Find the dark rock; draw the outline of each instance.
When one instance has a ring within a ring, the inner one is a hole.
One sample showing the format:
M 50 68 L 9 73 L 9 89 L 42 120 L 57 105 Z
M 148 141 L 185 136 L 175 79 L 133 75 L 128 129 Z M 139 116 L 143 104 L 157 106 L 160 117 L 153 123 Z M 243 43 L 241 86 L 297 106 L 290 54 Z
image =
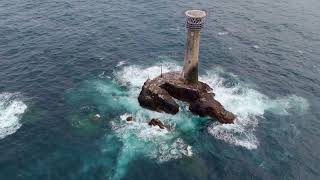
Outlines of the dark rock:
M 171 96 L 177 99 L 188 102 L 191 102 L 200 98 L 200 94 L 197 90 L 190 87 L 186 87 L 179 84 L 176 85 L 169 82 L 165 82 L 165 83 L 161 85 L 161 88 L 165 89 Z
M 168 93 L 168 92 L 158 86 L 156 82 L 153 80 L 149 80 L 144 83 L 144 84 L 138 98 L 139 104 L 143 107 L 152 110 L 160 112 L 165 112 L 171 114 L 175 114 L 179 111 L 179 107 L 177 103 L 175 101 Z
M 101 116 L 98 114 L 94 114 L 96 115 L 92 115 L 90 119 L 92 121 L 90 122 L 96 123 L 100 123 L 101 122 L 101 118 L 100 120 Z
M 133 117 L 129 116 L 131 117 L 127 117 L 126 120 L 127 121 L 133 121 Z
M 144 84 L 141 92 L 138 98 L 138 100 L 141 106 L 155 111 L 168 113 L 175 114 L 179 111 L 179 107 L 173 98 L 186 102 L 190 104 L 189 109 L 191 112 L 200 116 L 209 116 L 216 119 L 222 123 L 234 123 L 235 115 L 230 112 L 226 111 L 220 103 L 214 99 L 214 95 L 211 88 L 206 84 L 199 81 L 195 83 L 188 83 L 182 78 L 180 72 L 169 72 L 162 75 L 152 80 L 147 80 Z
M 233 123 L 235 116 L 233 113 L 226 111 L 222 105 L 217 101 L 214 98 L 213 99 L 211 94 L 207 94 L 203 96 L 205 97 L 200 98 L 194 102 L 190 103 L 189 110 L 193 113 L 198 115 L 202 117 L 207 116 L 209 116 L 213 118 L 217 118 L 218 121 L 222 123 Z
M 161 129 L 165 129 L 167 127 L 158 119 L 151 119 L 151 120 L 148 124 L 148 125 L 153 126 L 157 126 L 161 128 Z
M 211 92 L 212 90 L 207 84 L 200 82 L 192 84 L 187 84 L 183 81 L 179 79 L 178 81 L 169 82 L 165 82 L 165 83 L 161 85 L 161 88 L 165 89 L 171 96 L 179 100 L 191 103 L 192 102 L 200 98 L 201 98 L 202 94 Z

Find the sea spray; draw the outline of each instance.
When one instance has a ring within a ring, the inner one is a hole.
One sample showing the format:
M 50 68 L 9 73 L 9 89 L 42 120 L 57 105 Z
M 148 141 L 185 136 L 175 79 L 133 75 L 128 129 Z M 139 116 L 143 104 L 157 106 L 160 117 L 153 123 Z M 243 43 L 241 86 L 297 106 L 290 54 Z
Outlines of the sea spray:
M 235 124 L 221 124 L 217 122 L 212 122 L 205 118 L 196 117 L 189 112 L 186 104 L 179 102 L 181 104 L 179 113 L 175 115 L 160 113 L 141 108 L 137 100 L 138 95 L 145 80 L 149 78 L 154 78 L 160 75 L 161 69 L 163 73 L 171 71 L 179 71 L 182 67 L 172 62 L 163 62 L 149 67 L 145 67 L 136 65 L 124 65 L 114 71 L 112 81 L 105 79 L 91 80 L 84 82 L 81 86 L 69 93 L 68 101 L 73 108 L 72 114 L 80 114 L 73 121 L 87 122 L 91 123 L 89 116 L 82 116 L 81 108 L 88 106 L 95 110 L 91 113 L 101 115 L 102 122 L 102 126 L 106 125 L 112 129 L 106 135 L 104 151 L 117 155 L 117 161 L 115 162 L 113 179 L 120 179 L 125 176 L 129 163 L 140 157 L 145 157 L 160 163 L 176 159 L 190 157 L 197 153 L 192 143 L 186 141 L 185 136 L 194 137 L 198 134 L 201 129 L 209 123 L 207 130 L 213 137 L 231 144 L 244 147 L 248 149 L 254 149 L 258 147 L 259 141 L 255 134 L 255 130 L 266 111 L 280 115 L 288 115 L 293 110 L 305 111 L 308 106 L 308 102 L 304 99 L 294 95 L 272 99 L 242 83 L 235 75 L 215 69 L 200 77 L 201 80 L 213 87 L 216 99 L 222 103 L 226 109 L 236 114 L 237 118 Z M 168 130 L 149 126 L 148 121 L 152 118 L 157 118 L 170 127 L 170 131 Z M 131 115 L 134 120 L 129 122 L 125 119 Z M 115 146 L 120 148 L 111 148 Z M 200 123 L 205 120 L 204 124 Z
M 2 139 L 9 135 L 14 133 L 20 128 L 22 124 L 21 125 L 20 119 L 22 115 L 26 110 L 27 106 L 24 102 L 20 100 L 19 95 L 20 94 L 12 93 L 1 93 L 0 96 L 0 139 Z
M 169 62 L 163 62 L 156 65 L 148 67 L 144 67 L 136 65 L 124 66 L 121 70 L 113 72 L 115 77 L 117 82 L 118 82 L 122 85 L 128 86 L 134 89 L 130 89 L 128 90 L 133 90 L 138 93 L 141 89 L 140 89 L 145 81 L 148 79 L 152 79 L 160 75 L 162 70 L 162 73 L 164 73 L 172 71 L 180 71 L 181 67 L 176 65 L 175 63 Z
M 242 146 L 248 149 L 254 149 L 258 147 L 259 142 L 254 133 L 255 129 L 258 125 L 258 119 L 263 117 L 264 113 L 268 111 L 275 114 L 282 115 L 288 115 L 290 110 L 300 113 L 305 112 L 308 108 L 308 102 L 304 98 L 293 95 L 272 99 L 258 91 L 254 90 L 244 83 L 239 80 L 235 74 L 224 72 L 222 68 L 216 68 L 209 71 L 204 75 L 200 76 L 200 80 L 210 85 L 216 95 L 215 98 L 224 105 L 226 109 L 236 114 L 238 118 L 234 124 L 221 124 L 216 122 L 211 124 L 208 128 L 208 132 L 218 139 L 219 139 L 232 144 Z M 161 67 L 163 72 L 178 71 L 183 68 L 173 62 L 162 62 L 153 66 L 145 67 L 134 65 L 128 66 L 124 66 L 122 70 L 114 72 L 117 81 L 126 86 L 127 86 L 131 94 L 137 96 L 143 84 L 147 78 L 154 78 L 160 75 Z
M 213 88 L 216 95 L 215 98 L 225 106 L 224 107 L 237 115 L 237 119 L 234 124 L 224 124 L 214 123 L 208 127 L 208 132 L 218 139 L 224 140 L 229 143 L 245 147 L 248 149 L 257 149 L 259 142 L 254 133 L 256 127 L 257 127 L 259 118 L 263 118 L 264 113 L 268 111 L 274 114 L 281 115 L 289 115 L 289 111 L 291 110 L 295 112 L 302 113 L 308 109 L 308 103 L 304 98 L 293 95 L 272 99 L 261 93 L 240 82 L 236 75 L 224 72 L 221 68 L 217 68 L 210 71 L 200 79 L 207 83 Z M 230 77 L 227 79 L 222 77 Z
M 106 80 L 98 80 L 86 81 L 76 89 L 69 92 L 66 98 L 73 110 L 71 113 L 71 125 L 78 130 L 86 134 L 91 134 L 107 125 L 111 127 L 111 134 L 108 133 L 104 143 L 106 147 L 115 143 L 114 139 L 117 138 L 122 145 L 120 151 L 111 148 L 114 154 L 118 154 L 115 173 L 113 179 L 119 179 L 126 173 L 127 165 L 138 157 L 143 156 L 155 160 L 160 163 L 193 155 L 192 147 L 185 142 L 181 137 L 180 133 L 190 131 L 196 128 L 191 120 L 190 116 L 183 111 L 174 116 L 169 114 L 154 112 L 141 108 L 137 100 L 137 95 L 139 92 L 138 84 L 134 84 L 116 85 L 120 80 L 116 78 L 114 82 Z M 159 118 L 165 124 L 170 126 L 170 130 L 147 125 L 151 118 Z M 96 114 L 100 114 L 102 119 L 102 123 L 95 123 L 89 118 Z M 134 120 L 129 122 L 125 119 L 131 115 Z
M 148 123 L 149 119 L 147 113 L 143 110 L 138 112 L 134 115 L 130 114 L 131 115 L 125 114 L 120 116 L 119 120 L 111 121 L 112 128 L 120 140 L 123 144 L 121 151 L 118 158 L 114 179 L 119 179 L 126 173 L 127 167 L 130 162 L 134 160 L 138 157 L 143 156 L 156 160 L 160 163 L 168 161 L 174 159 L 178 159 L 183 157 L 192 156 L 193 152 L 191 146 L 186 144 L 183 139 L 179 137 L 179 131 L 172 130 L 162 129 L 158 127 L 149 126 Z M 134 121 L 129 122 L 125 121 L 128 116 L 134 116 Z

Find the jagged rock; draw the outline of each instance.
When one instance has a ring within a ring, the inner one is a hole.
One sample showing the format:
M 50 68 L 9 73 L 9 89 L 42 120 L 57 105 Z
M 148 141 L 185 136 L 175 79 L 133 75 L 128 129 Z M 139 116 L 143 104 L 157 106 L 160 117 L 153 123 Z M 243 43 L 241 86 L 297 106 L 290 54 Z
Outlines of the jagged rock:
M 151 119 L 151 120 L 148 124 L 148 125 L 153 126 L 157 126 L 162 129 L 168 128 L 158 119 Z
M 192 113 L 196 114 L 202 117 L 207 116 L 214 117 L 212 118 L 217 118 L 219 122 L 224 123 L 233 123 L 235 116 L 233 113 L 226 111 L 222 105 L 217 101 L 214 98 L 213 99 L 211 94 L 207 94 L 203 97 L 198 99 L 190 104 L 189 109 Z
M 172 114 L 176 114 L 179 110 L 179 107 L 173 98 L 189 103 L 189 109 L 191 112 L 200 116 L 209 116 L 216 119 L 222 123 L 233 123 L 235 116 L 233 113 L 226 111 L 220 103 L 214 99 L 214 95 L 210 86 L 204 83 L 199 81 L 191 84 L 186 82 L 181 76 L 180 72 L 169 72 L 162 75 L 152 80 L 147 80 L 144 84 L 141 92 L 138 98 L 139 103 L 143 107 L 160 112 L 164 112 Z
M 143 107 L 152 110 L 160 112 L 165 112 L 171 114 L 175 114 L 179 111 L 179 107 L 177 103 L 175 101 L 168 93 L 168 92 L 163 89 L 158 85 L 156 81 L 152 80 L 147 80 L 144 84 L 141 92 L 138 98 L 139 104 Z

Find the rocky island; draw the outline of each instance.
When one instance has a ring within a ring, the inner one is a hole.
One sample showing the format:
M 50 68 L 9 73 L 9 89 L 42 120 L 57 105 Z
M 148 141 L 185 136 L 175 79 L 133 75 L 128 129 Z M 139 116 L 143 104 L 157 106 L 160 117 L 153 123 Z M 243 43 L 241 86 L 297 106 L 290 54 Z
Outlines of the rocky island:
M 179 100 L 189 104 L 189 109 L 192 113 L 202 117 L 207 116 L 217 120 L 222 123 L 233 123 L 236 118 L 234 114 L 224 109 L 221 103 L 220 103 L 214 99 L 215 94 L 212 91 L 214 90 L 208 85 L 198 80 L 198 62 L 200 38 L 200 31 L 203 26 L 204 18 L 206 15 L 206 11 L 195 10 L 186 11 L 187 20 L 186 24 L 188 31 L 186 50 L 184 64 L 183 72 L 170 72 L 162 74 L 154 79 L 148 79 L 144 84 L 138 98 L 139 103 L 142 107 L 159 112 L 163 112 L 171 114 L 175 114 L 179 112 L 179 107 L 175 100 Z

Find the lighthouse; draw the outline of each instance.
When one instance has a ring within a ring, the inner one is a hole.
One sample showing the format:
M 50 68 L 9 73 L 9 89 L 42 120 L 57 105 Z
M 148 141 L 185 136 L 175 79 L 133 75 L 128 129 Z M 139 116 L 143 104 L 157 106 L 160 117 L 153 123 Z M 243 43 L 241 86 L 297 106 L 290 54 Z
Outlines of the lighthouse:
M 200 32 L 203 27 L 204 19 L 207 14 L 205 11 L 199 10 L 189 10 L 185 12 L 187 19 L 186 23 L 187 33 L 187 38 L 183 70 L 182 73 L 175 71 L 162 73 L 157 77 L 153 79 L 147 79 L 143 85 L 138 98 L 138 101 L 141 106 L 150 110 L 172 114 L 177 114 L 179 111 L 179 105 L 176 100 L 182 101 L 189 104 L 189 111 L 202 117 L 207 116 L 211 117 L 213 120 L 217 120 L 221 123 L 234 123 L 236 116 L 232 113 L 224 109 L 223 105 L 215 99 L 212 91 L 213 89 L 207 84 L 198 80 L 199 47 L 200 41 Z M 153 124 L 153 121 L 149 124 Z
M 187 18 L 186 22 L 187 34 L 187 38 L 185 54 L 184 61 L 183 73 L 183 78 L 189 83 L 194 83 L 198 82 L 198 72 L 199 54 L 200 36 L 200 32 L 203 27 L 204 21 L 204 19 L 207 15 L 205 11 L 199 10 L 189 10 L 185 12 L 185 14 Z

